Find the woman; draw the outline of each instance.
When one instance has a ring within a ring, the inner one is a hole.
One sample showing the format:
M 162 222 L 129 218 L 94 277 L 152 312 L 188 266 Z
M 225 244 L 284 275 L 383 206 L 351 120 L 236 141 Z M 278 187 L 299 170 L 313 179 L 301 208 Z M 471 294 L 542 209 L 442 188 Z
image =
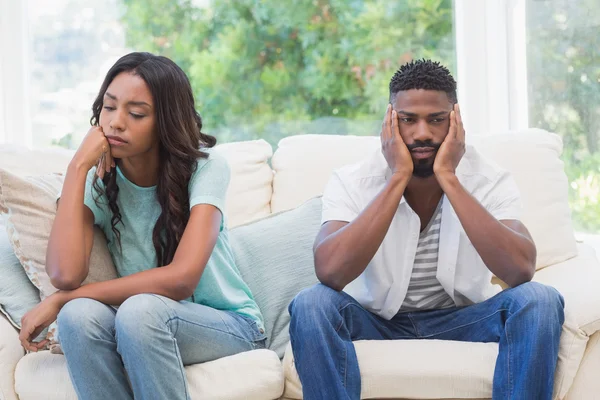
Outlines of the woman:
M 210 148 L 216 144 L 216 138 L 201 133 L 201 119 L 196 111 L 191 86 L 184 72 L 169 59 L 145 53 L 132 53 L 121 58 L 109 71 L 93 105 L 92 126 L 69 165 L 48 246 L 46 268 L 52 282 L 59 290 L 24 316 L 20 339 L 27 350 L 35 351 L 46 344 L 31 342 L 38 334 L 58 317 L 60 342 L 76 392 L 81 399 L 129 399 L 133 398 L 190 399 L 183 366 L 212 360 L 265 346 L 262 315 L 235 265 L 223 213 L 229 173 L 226 161 Z M 88 272 L 94 225 L 101 226 L 108 240 L 110 252 L 119 275 L 115 280 L 80 286 Z

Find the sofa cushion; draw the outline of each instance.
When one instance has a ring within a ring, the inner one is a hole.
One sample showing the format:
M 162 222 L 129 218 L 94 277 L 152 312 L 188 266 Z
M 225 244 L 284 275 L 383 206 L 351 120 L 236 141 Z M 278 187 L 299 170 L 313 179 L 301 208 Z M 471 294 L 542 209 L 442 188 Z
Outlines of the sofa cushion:
M 526 131 L 504 133 L 485 136 L 473 136 L 470 141 L 480 152 L 511 173 L 520 189 L 524 209 L 523 221 L 530 231 L 537 248 L 537 266 L 540 268 L 566 260 L 575 256 L 577 252 L 568 200 L 568 180 L 564 170 L 564 165 L 560 158 L 563 148 L 561 139 L 558 135 L 539 129 L 530 129 Z
M 560 157 L 563 144 L 557 135 L 538 129 L 529 129 L 516 132 L 506 132 L 490 135 L 467 135 L 467 142 L 514 176 L 521 193 L 524 207 L 523 221 L 530 231 L 538 249 L 537 267 L 542 268 L 574 257 L 577 253 L 568 203 L 567 180 Z M 321 195 L 334 169 L 359 161 L 380 146 L 380 137 L 366 137 L 323 135 L 302 135 L 282 139 L 273 157 L 272 163 L 275 174 L 273 185 L 272 212 L 278 212 L 295 207 L 311 197 Z
M 272 146 L 264 140 L 249 141 L 221 144 L 214 148 L 226 158 L 231 170 L 231 178 L 227 193 L 226 206 L 226 211 L 230 228 L 267 216 L 271 213 L 270 206 L 272 191 L 273 172 L 267 161 L 272 157 Z
M 22 318 L 24 314 L 40 302 L 39 292 L 33 284 L 29 280 L 22 266 L 14 253 L 6 232 L 4 228 L 0 227 L 0 275 L 3 279 L 0 279 L 0 311 L 6 315 L 11 323 L 16 327 L 20 328 Z
M 56 210 L 56 199 L 65 177 L 57 174 L 32 177 L 20 177 L 0 168 L 0 213 L 4 214 L 8 236 L 15 254 L 30 280 L 39 290 L 42 300 L 55 292 L 56 288 L 51 284 L 50 279 L 45 270 L 45 261 L 47 245 Z M 94 242 L 91 255 L 89 273 L 84 283 L 103 281 L 116 278 L 117 274 L 107 247 L 104 235 L 98 227 L 94 229 Z M 56 325 L 54 324 L 48 329 L 48 339 L 54 342 L 57 338 Z
M 296 209 L 271 216 L 256 222 L 235 228 L 230 231 L 230 239 L 238 267 L 244 279 L 249 286 L 263 314 L 267 337 L 267 346 L 282 358 L 289 339 L 288 329 L 290 319 L 287 307 L 290 302 L 299 291 L 316 283 L 317 279 L 314 270 L 312 246 L 320 226 L 321 210 L 321 198 L 316 198 L 308 201 Z
M 276 399 L 280 397 L 283 392 L 284 381 L 282 367 L 279 359 L 273 351 L 263 349 L 246 352 L 223 358 L 210 362 L 185 367 L 191 398 L 196 399 L 234 400 L 255 400 Z M 28 354 L 18 362 L 15 374 L 15 390 L 21 400 L 77 400 L 67 369 L 65 356 L 51 354 L 47 351 Z
M 17 364 L 24 354 L 24 350 L 20 344 L 17 331 L 4 315 L 0 314 L 0 399 L 5 400 L 17 400 L 18 398 L 14 390 L 14 372 Z
M 457 398 L 491 398 L 493 373 L 499 346 L 495 343 L 473 343 L 431 340 L 397 340 L 395 341 L 360 341 L 354 342 L 360 367 L 362 388 L 361 399 L 387 398 L 418 399 Z M 294 365 L 291 347 L 287 348 L 283 364 L 286 383 L 284 396 L 293 399 L 301 399 L 301 384 Z

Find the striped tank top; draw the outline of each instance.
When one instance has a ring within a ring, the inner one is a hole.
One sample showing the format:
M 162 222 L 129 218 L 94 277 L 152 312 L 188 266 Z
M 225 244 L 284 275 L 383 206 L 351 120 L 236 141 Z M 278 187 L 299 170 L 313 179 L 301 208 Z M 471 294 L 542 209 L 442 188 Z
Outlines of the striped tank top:
M 410 311 L 440 309 L 455 306 L 454 302 L 451 297 L 447 294 L 436 277 L 438 265 L 438 254 L 441 219 L 442 197 L 428 225 L 420 234 L 413 268 L 407 293 L 400 311 Z

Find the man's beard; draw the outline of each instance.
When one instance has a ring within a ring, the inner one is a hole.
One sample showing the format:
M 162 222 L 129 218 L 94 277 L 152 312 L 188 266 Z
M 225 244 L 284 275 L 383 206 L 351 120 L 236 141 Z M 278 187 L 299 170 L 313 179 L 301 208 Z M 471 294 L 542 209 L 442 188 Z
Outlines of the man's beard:
M 412 152 L 416 148 L 430 148 L 433 152 L 433 161 L 430 162 L 430 159 L 426 159 L 416 160 L 413 161 L 414 168 L 413 169 L 413 176 L 419 178 L 428 178 L 435 174 L 433 169 L 435 158 L 440 147 L 442 143 L 438 144 L 434 143 L 431 141 L 420 141 L 418 140 L 413 143 L 407 146 L 408 150 Z

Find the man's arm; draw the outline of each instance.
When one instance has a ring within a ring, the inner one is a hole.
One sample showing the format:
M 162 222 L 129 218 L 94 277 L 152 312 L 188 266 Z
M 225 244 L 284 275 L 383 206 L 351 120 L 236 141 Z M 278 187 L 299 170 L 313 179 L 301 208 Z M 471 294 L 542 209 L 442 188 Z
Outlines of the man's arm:
M 535 271 L 536 251 L 534 243 L 529 233 L 523 224 L 517 220 L 505 220 L 499 221 L 491 214 L 464 188 L 455 175 L 456 168 L 465 151 L 465 132 L 457 103 L 451 113 L 449 132 L 439 150 L 434 163 L 434 172 L 437 180 L 453 207 L 469 239 L 488 268 L 499 278 L 512 287 L 531 280 Z
M 483 207 L 462 185 L 454 175 L 449 175 L 438 179 L 442 188 L 452 205 L 469 239 L 488 268 L 499 278 L 510 286 L 514 287 L 531 280 L 535 271 L 536 249 L 533 241 L 526 227 L 518 220 L 498 220 Z
M 400 136 L 397 113 L 388 105 L 381 132 L 382 152 L 392 173 L 384 188 L 355 219 L 350 222 L 332 220 L 323 224 L 314 244 L 315 267 L 317 276 L 322 283 L 338 291 L 358 277 L 365 269 L 379 248 L 388 230 L 413 171 L 413 163 L 407 147 Z M 348 194 L 340 186 L 339 190 L 333 190 L 335 199 L 330 199 L 325 191 L 324 202 L 329 200 L 333 209 L 344 214 L 356 214 L 357 210 L 350 210 Z
M 351 222 L 331 221 L 324 223 L 315 241 L 314 250 L 315 266 L 318 279 L 324 284 L 339 291 L 359 276 L 365 269 L 379 248 L 387 232 L 395 214 L 409 179 L 393 174 L 384 188 L 358 217 Z

